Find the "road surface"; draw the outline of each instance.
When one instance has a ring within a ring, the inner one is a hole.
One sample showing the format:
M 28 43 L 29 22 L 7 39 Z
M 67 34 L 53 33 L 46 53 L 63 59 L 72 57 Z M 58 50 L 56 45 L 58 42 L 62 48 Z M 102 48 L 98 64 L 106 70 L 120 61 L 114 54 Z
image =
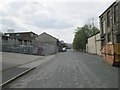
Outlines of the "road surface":
M 12 82 L 5 87 L 12 88 L 118 88 L 118 68 L 110 66 L 107 64 L 102 60 L 102 57 L 96 55 L 92 55 L 87 53 L 75 52 L 77 51 L 70 50 L 70 51 L 59 53 L 48 63 L 44 65 L 40 66 L 32 71 L 21 77 Z

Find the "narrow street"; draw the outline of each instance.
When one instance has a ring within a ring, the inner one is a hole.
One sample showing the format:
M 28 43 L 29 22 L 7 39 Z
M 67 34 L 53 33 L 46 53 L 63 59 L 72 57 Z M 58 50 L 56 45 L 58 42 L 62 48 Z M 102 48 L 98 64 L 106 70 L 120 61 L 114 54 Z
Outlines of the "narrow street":
M 114 67 L 111 66 L 105 63 L 100 56 L 93 55 L 86 53 L 77 52 L 72 50 L 68 50 L 70 51 L 58 53 L 50 62 L 44 65 L 41 65 L 37 68 L 21 77 L 10 83 L 7 87 L 12 88 L 117 88 L 118 86 L 118 68 Z

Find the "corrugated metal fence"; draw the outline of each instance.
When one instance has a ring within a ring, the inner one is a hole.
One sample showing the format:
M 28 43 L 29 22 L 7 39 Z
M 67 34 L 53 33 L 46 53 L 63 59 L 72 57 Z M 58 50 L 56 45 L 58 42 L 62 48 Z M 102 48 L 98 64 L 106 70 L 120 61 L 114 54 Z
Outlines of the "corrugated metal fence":
M 19 53 L 26 54 L 40 55 L 48 55 L 53 54 L 57 52 L 58 52 L 58 47 L 53 45 L 47 44 L 42 45 L 44 46 L 38 46 L 40 47 L 36 46 L 38 47 L 31 45 L 19 45 L 15 46 L 10 44 L 11 43 L 5 42 L 3 43 L 2 44 L 2 51 L 7 52 Z

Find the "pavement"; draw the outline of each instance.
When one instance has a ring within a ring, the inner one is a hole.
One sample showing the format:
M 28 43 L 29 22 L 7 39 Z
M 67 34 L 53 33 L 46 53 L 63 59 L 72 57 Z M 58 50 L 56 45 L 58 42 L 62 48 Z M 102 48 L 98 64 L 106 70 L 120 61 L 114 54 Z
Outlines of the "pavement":
M 118 68 L 110 66 L 103 61 L 102 57 L 96 55 L 92 55 L 87 53 L 78 52 L 71 50 L 70 51 L 59 53 L 53 57 L 49 63 L 39 65 L 39 66 L 30 72 L 24 75 L 10 83 L 6 85 L 6 88 L 118 88 Z
M 43 58 L 45 56 L 42 56 L 30 55 L 24 54 L 14 53 L 2 52 L 2 63 L 1 61 L 2 65 L 2 71 L 10 68 L 18 66 L 24 64 L 31 62 L 35 60 Z
M 15 79 L 34 69 L 40 65 L 47 62 L 51 60 L 55 55 L 43 56 L 25 55 L 27 54 L 10 53 L 4 52 L 2 54 L 2 68 L 0 72 L 0 76 L 2 76 L 2 79 L 0 85 L 1 86 L 5 85 L 9 83 Z

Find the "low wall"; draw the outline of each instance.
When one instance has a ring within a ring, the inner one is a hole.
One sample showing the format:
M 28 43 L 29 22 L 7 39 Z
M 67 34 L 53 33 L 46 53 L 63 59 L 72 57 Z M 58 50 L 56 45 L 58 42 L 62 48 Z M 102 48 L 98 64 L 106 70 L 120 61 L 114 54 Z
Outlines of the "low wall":
M 101 50 L 101 44 L 100 37 L 100 33 L 97 34 L 89 38 L 88 39 L 88 43 L 86 45 L 86 51 L 89 53 L 100 55 L 101 55 L 100 48 Z

